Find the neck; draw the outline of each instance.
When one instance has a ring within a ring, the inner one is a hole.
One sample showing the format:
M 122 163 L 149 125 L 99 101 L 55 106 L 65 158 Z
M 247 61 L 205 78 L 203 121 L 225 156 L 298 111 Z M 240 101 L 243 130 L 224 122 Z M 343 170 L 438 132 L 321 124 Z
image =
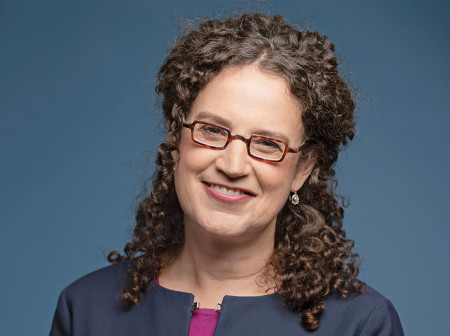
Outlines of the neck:
M 234 238 L 227 239 L 215 237 L 207 233 L 192 232 L 186 224 L 185 243 L 178 257 L 162 271 L 159 279 L 162 286 L 176 290 L 193 293 L 196 301 L 201 302 L 201 308 L 213 308 L 217 303 L 222 301 L 223 295 L 248 296 L 255 296 L 269 294 L 268 290 L 276 285 L 271 276 L 264 276 L 268 270 L 267 263 L 273 253 L 274 239 L 274 232 L 249 239 L 240 239 L 238 244 Z

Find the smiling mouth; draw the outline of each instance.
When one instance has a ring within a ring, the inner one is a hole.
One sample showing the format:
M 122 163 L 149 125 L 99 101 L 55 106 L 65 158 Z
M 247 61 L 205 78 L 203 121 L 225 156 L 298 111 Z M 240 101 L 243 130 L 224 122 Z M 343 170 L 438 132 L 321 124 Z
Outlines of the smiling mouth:
M 245 195 L 255 196 L 249 192 L 246 191 L 241 189 L 228 188 L 222 185 L 213 184 L 205 182 L 203 182 L 211 188 L 220 193 L 226 195 L 235 196 L 242 195 L 246 194 Z

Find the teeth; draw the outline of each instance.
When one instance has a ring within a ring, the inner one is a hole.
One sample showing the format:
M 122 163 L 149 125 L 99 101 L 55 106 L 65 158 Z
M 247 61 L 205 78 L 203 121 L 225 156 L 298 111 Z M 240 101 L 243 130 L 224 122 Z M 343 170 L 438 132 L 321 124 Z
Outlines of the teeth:
M 220 193 L 227 195 L 233 195 L 231 196 L 238 195 L 242 194 L 243 193 L 239 190 L 235 189 L 229 189 L 222 186 L 214 185 L 212 184 L 209 186 Z

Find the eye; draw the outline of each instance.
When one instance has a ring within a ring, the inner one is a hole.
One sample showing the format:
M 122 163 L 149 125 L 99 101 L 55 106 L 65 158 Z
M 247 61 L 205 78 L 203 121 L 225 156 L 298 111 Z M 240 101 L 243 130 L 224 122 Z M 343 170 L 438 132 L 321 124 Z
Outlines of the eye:
M 217 138 L 227 138 L 228 134 L 227 130 L 221 127 L 209 124 L 200 123 L 198 124 L 197 125 L 199 132 L 200 130 L 201 137 L 208 138 L 208 139 Z
M 212 125 L 205 125 L 202 127 L 202 131 L 206 133 L 215 134 L 219 135 L 222 134 L 227 133 L 224 130 L 218 127 L 216 127 Z
M 284 149 L 283 143 L 276 140 L 268 138 L 253 138 L 252 141 L 252 147 L 257 150 L 259 151 L 268 152 L 282 152 Z
M 279 149 L 280 147 L 276 142 L 268 139 L 262 139 L 261 141 L 261 145 L 263 145 L 267 147 L 276 148 L 274 149 Z

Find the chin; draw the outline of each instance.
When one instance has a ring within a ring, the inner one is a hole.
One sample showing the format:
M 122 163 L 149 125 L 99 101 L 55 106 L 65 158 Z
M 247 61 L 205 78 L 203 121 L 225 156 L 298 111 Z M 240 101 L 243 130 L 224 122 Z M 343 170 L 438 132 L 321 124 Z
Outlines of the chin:
M 217 223 L 216 221 L 216 223 L 203 226 L 204 230 L 208 233 L 216 236 L 225 238 L 230 237 L 238 237 L 246 234 L 247 230 L 243 227 L 240 225 L 236 223 L 230 224 L 229 222 L 227 223 Z
M 226 222 L 216 221 L 212 221 L 205 225 L 201 225 L 206 234 L 215 240 L 234 243 L 242 243 L 246 241 L 253 240 L 257 237 L 263 235 L 263 231 L 268 229 L 268 227 L 259 227 L 245 223 L 240 223 L 235 220 L 231 220 Z

